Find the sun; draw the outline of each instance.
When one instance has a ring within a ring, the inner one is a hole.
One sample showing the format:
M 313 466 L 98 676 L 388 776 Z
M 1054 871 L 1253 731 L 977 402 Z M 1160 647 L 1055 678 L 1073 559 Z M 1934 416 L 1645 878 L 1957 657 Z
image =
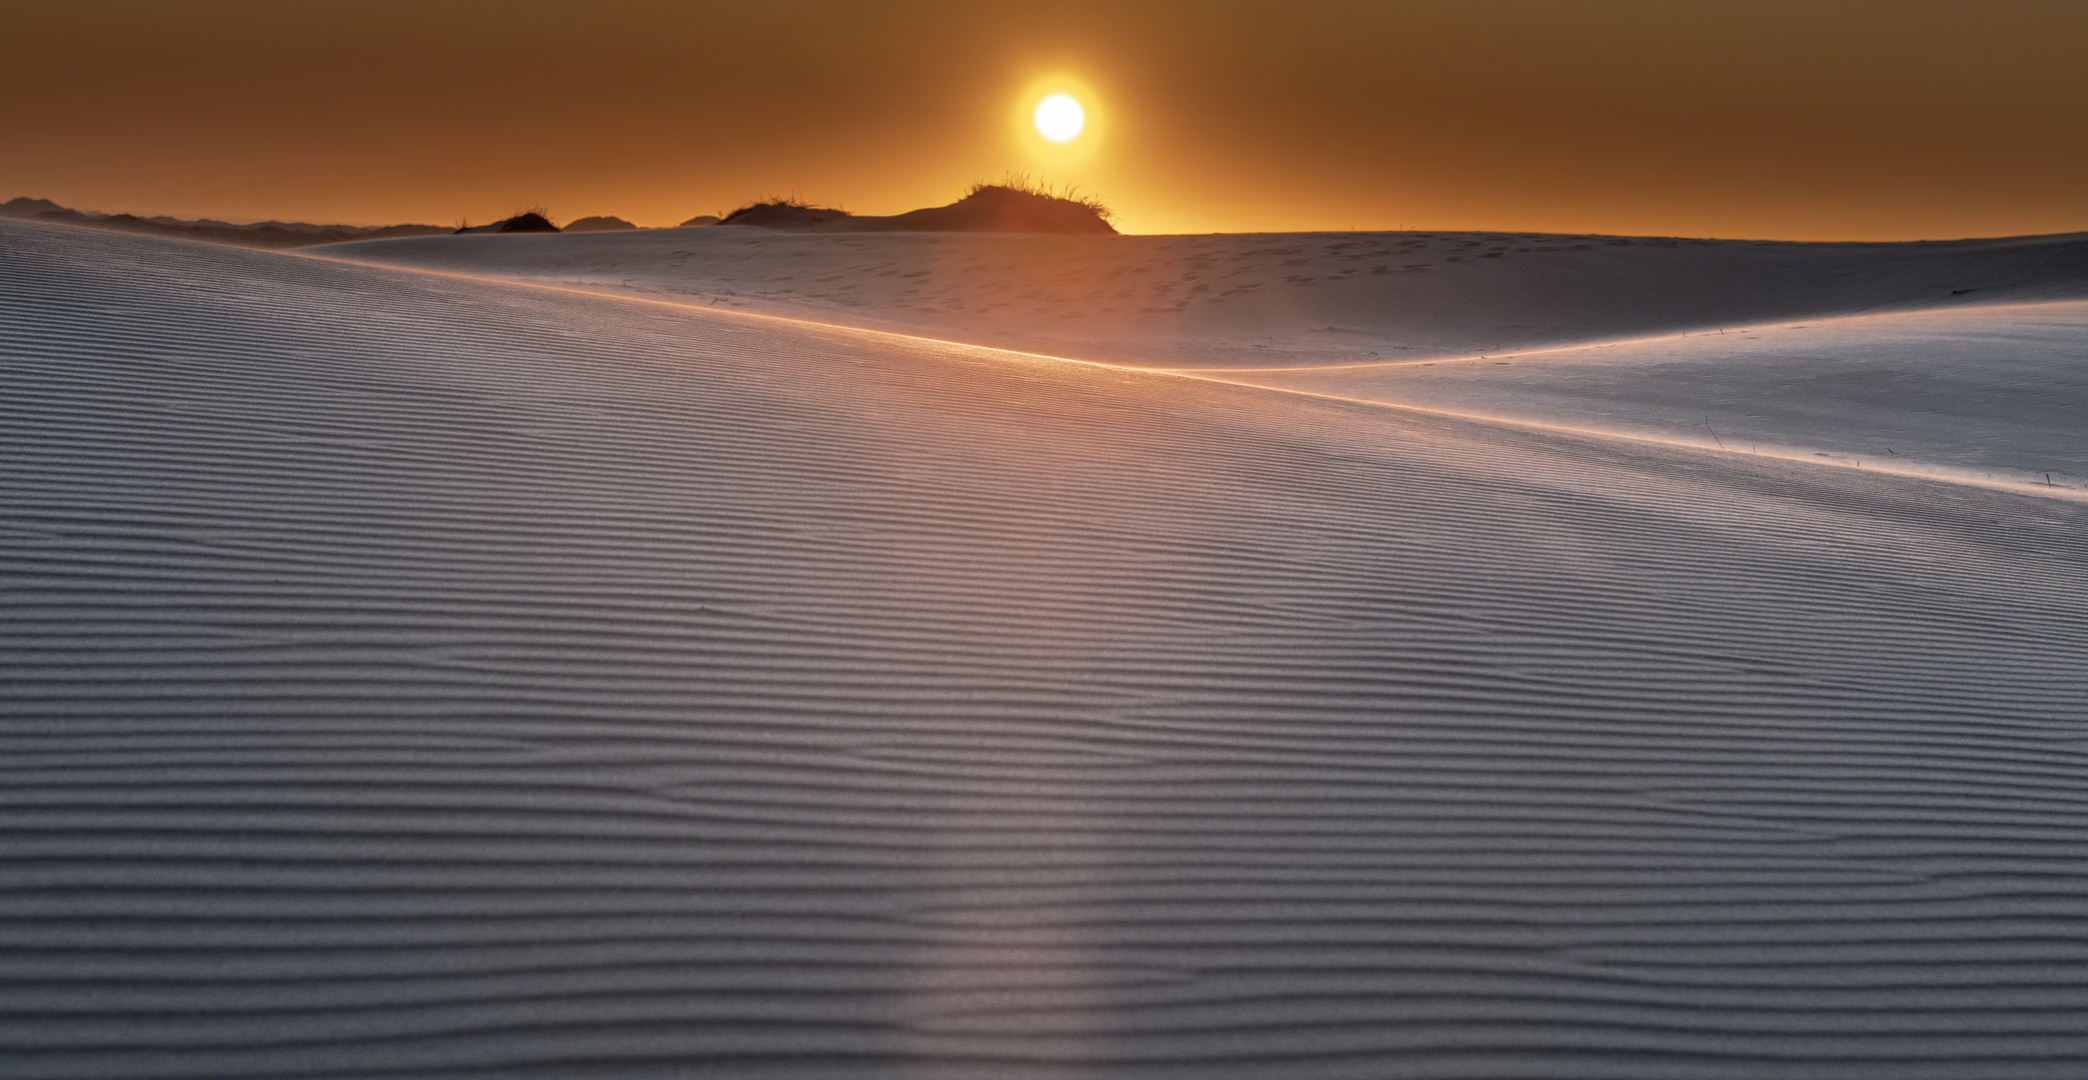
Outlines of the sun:
M 1108 87 L 1095 84 L 1081 76 L 1067 71 L 1040 72 L 1003 98 L 1006 149 L 1018 152 L 1025 166 L 1061 178 L 1072 175 L 1063 171 L 1086 168 L 1102 159 L 1116 135 L 1121 120 Z
M 1080 103 L 1070 95 L 1063 93 L 1054 93 L 1042 99 L 1034 111 L 1034 121 L 1038 132 L 1046 139 L 1056 143 L 1064 143 L 1079 135 L 1085 124 L 1085 113 Z

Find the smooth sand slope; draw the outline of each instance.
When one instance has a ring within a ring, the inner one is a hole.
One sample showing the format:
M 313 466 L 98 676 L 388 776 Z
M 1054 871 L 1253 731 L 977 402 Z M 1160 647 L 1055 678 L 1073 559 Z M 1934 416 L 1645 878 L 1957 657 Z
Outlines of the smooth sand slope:
M 2052 496 L 2081 498 L 2088 481 L 2088 301 L 2067 301 L 1842 317 L 1614 343 L 1416 361 L 1200 372 L 1210 377 L 1396 405 L 1665 441 L 1724 451 L 1820 459 L 1820 463 L 2042 489 Z
M 11 1077 L 472 1076 L 2063 1078 L 2088 1063 L 2088 505 L 2070 498 L 1432 412 L 1021 354 L 729 311 L 66 228 L 0 222 L 0 945 L 0 1071 Z

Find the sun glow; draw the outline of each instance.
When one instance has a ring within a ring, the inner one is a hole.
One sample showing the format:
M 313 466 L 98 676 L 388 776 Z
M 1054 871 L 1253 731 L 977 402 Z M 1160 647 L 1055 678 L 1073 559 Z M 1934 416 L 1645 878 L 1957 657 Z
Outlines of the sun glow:
M 1078 136 L 1085 125 L 1085 111 L 1077 100 L 1068 94 L 1054 93 L 1041 100 L 1034 111 L 1034 121 L 1038 132 L 1053 143 L 1064 143 Z
M 1114 98 L 1108 88 L 1066 71 L 1040 72 L 1023 85 L 1010 87 L 1004 100 L 1007 149 L 1012 167 L 1060 183 L 1099 183 L 1091 169 L 1106 159 L 1108 148 L 1116 137 L 1119 120 L 1112 105 Z

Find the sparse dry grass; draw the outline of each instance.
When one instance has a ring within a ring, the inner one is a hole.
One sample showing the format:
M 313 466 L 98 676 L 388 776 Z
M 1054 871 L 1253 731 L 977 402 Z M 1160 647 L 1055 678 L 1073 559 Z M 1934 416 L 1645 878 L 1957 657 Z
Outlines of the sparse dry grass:
M 1077 185 L 1069 183 L 1055 188 L 1047 182 L 1033 179 L 1024 173 L 1009 173 L 997 182 L 974 182 L 965 193 L 965 199 L 993 189 L 1001 189 L 1049 200 L 1069 202 L 1087 209 L 1106 222 L 1113 220 L 1113 212 L 1095 196 L 1081 192 Z
M 749 212 L 758 210 L 769 209 L 823 210 L 846 214 L 846 210 L 839 207 L 815 207 L 794 194 L 785 196 L 769 194 L 727 213 L 718 215 L 720 224 L 729 223 Z

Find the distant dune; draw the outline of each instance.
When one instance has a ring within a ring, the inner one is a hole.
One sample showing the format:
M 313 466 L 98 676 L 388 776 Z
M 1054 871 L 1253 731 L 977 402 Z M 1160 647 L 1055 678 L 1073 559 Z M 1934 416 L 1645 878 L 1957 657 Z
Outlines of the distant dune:
M 1803 245 L 1480 234 L 1152 237 L 733 228 L 397 239 L 286 253 L 0 220 L 0 808 L 0 1030 L 9 1080 L 398 1077 L 1614 1080 L 2073 1080 L 2088 1066 L 2088 475 L 2088 236 L 1897 245 Z
M 979 185 L 956 203 L 889 216 L 859 216 L 837 209 L 809 206 L 791 201 L 773 201 L 751 204 L 723 217 L 717 224 L 755 226 L 776 229 L 814 229 L 824 231 L 861 231 L 984 232 L 1058 234 L 1116 234 L 1105 209 L 1096 201 L 1053 196 L 1038 190 L 1006 185 Z
M 717 220 L 716 224 L 760 227 L 775 229 L 802 229 L 818 226 L 838 225 L 853 220 L 853 216 L 844 210 L 812 206 L 792 201 L 771 201 L 752 204 L 737 209 Z
M 143 218 L 128 214 L 107 214 L 77 211 L 47 200 L 19 197 L 0 205 L 0 217 L 44 221 L 243 246 L 269 248 L 289 248 L 367 239 L 446 234 L 453 230 L 431 225 L 402 225 L 371 227 L 278 222 L 272 221 L 243 225 L 205 219 L 191 221 L 162 216 Z
M 541 211 L 525 211 L 488 224 L 477 226 L 462 226 L 454 230 L 453 234 L 509 234 L 558 233 L 563 231 Z
M 0 205 L 0 217 L 23 219 L 32 219 L 44 214 L 68 213 L 69 209 L 49 200 L 39 198 L 17 197 Z
M 609 216 L 590 216 L 577 219 L 563 226 L 561 231 L 568 233 L 603 232 L 632 230 L 638 227 L 632 223 L 619 217 Z

